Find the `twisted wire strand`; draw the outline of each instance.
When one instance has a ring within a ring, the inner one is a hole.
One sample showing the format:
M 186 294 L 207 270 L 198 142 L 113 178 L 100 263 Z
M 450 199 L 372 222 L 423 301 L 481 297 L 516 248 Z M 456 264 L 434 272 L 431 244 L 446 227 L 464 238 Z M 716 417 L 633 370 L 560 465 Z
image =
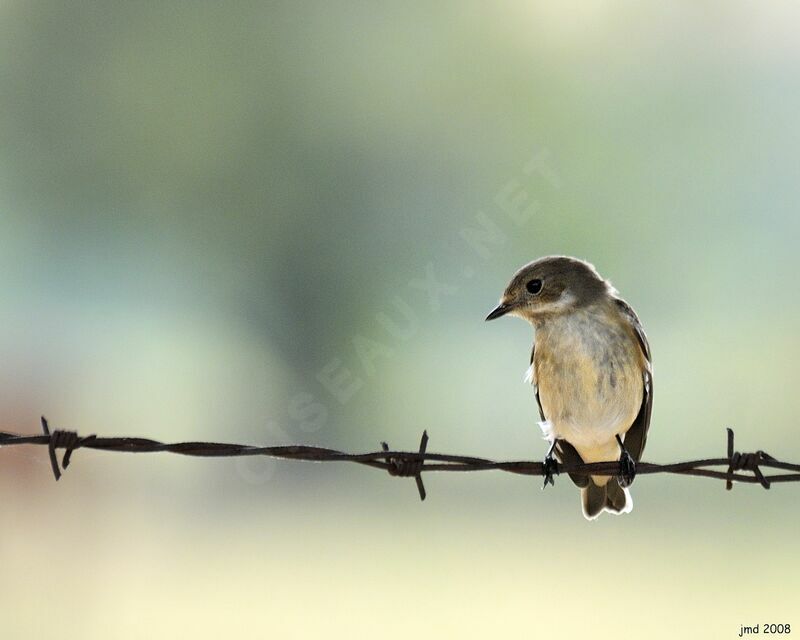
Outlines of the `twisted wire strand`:
M 226 457 L 259 456 L 311 462 L 350 462 L 383 470 L 396 477 L 414 477 L 421 500 L 427 497 L 421 474 L 428 472 L 467 472 L 492 470 L 523 475 L 542 476 L 546 474 L 544 463 L 535 461 L 496 461 L 479 457 L 427 452 L 428 434 L 423 432 L 418 452 L 393 450 L 384 442 L 380 451 L 361 453 L 348 453 L 328 448 L 302 445 L 259 446 L 230 443 L 193 441 L 170 443 L 139 437 L 80 436 L 76 431 L 50 430 L 47 420 L 42 417 L 43 434 L 27 435 L 0 431 L 0 446 L 33 445 L 47 446 L 54 476 L 57 481 L 70 463 L 73 452 L 80 448 L 114 452 L 141 453 L 167 453 L 196 457 Z M 735 452 L 733 429 L 727 429 L 727 456 L 664 464 L 636 462 L 636 475 L 667 473 L 724 480 L 729 491 L 734 482 L 759 484 L 767 490 L 772 483 L 800 482 L 800 464 L 780 461 L 761 450 L 751 453 Z M 620 470 L 618 462 L 599 462 L 558 466 L 557 473 L 617 476 Z M 764 475 L 764 468 L 790 472 Z M 58 463 L 57 454 L 58 449 L 64 450 L 62 461 Z M 722 471 L 711 467 L 726 467 Z

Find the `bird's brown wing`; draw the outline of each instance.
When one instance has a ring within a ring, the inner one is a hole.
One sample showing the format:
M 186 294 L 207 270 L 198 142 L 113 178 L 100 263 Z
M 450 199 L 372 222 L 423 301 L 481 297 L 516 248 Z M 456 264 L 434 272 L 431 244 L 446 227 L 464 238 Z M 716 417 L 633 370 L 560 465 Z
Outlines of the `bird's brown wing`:
M 640 461 L 645 445 L 651 417 L 653 397 L 653 385 L 650 346 L 640 321 L 634 310 L 623 300 L 617 298 L 616 302 L 624 317 L 628 320 L 636 335 L 643 354 L 649 366 L 643 373 L 643 397 L 640 411 L 625 435 L 624 440 L 624 447 L 635 461 Z
M 540 418 L 543 422 L 546 420 L 540 399 L 538 385 L 535 381 L 535 376 L 532 375 L 531 380 L 535 395 L 539 412 Z M 532 368 L 534 366 L 535 350 L 535 342 L 532 348 L 530 359 L 530 364 Z
M 583 460 L 573 446 L 565 440 L 559 439 L 556 445 L 555 452 L 556 458 L 559 463 L 568 465 L 577 464 L 582 464 Z M 581 488 L 587 487 L 589 483 L 589 477 L 585 476 L 568 474 L 575 485 Z M 546 420 L 540 399 L 538 385 L 533 381 L 533 386 L 541 420 Z M 532 367 L 534 363 L 535 349 L 535 343 L 532 349 L 530 361 Z

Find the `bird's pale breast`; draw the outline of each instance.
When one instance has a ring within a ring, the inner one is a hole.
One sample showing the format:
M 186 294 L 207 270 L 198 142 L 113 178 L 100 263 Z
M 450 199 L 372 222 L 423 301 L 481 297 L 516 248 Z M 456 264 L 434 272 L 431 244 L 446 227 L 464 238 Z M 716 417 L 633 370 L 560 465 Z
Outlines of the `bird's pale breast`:
M 638 414 L 643 398 L 643 356 L 630 324 L 618 313 L 615 304 L 589 307 L 548 321 L 536 330 L 533 372 L 550 435 L 570 442 L 587 462 L 615 459 L 619 452 L 613 436 L 625 433 Z

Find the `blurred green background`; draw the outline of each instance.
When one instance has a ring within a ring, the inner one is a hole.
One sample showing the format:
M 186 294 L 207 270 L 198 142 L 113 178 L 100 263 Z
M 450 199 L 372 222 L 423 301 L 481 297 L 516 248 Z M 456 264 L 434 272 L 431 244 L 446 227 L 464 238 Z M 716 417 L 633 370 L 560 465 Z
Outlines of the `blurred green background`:
M 637 310 L 649 334 L 655 361 L 655 406 L 646 459 L 661 462 L 724 454 L 726 425 L 736 427 L 738 448 L 800 460 L 797 432 L 800 299 L 797 288 L 800 181 L 800 7 L 794 2 L 229 2 L 0 2 L 0 426 L 35 434 L 41 412 L 57 426 L 98 434 L 259 443 L 308 443 L 366 452 L 385 439 L 396 448 L 414 448 L 427 428 L 432 451 L 537 460 L 544 455 L 533 394 L 523 383 L 532 333 L 520 320 L 482 323 L 514 269 L 537 256 L 564 252 L 591 260 Z M 639 477 L 631 515 L 584 521 L 577 492 L 565 479 L 544 493 L 538 480 L 492 473 L 427 475 L 428 501 L 419 503 L 413 483 L 357 467 L 257 460 L 203 460 L 79 451 L 62 482 L 54 483 L 44 449 L 18 446 L 0 451 L 2 638 L 281 637 L 547 637 L 737 638 L 742 624 L 793 623 L 798 631 L 797 486 L 758 487 L 668 476 Z

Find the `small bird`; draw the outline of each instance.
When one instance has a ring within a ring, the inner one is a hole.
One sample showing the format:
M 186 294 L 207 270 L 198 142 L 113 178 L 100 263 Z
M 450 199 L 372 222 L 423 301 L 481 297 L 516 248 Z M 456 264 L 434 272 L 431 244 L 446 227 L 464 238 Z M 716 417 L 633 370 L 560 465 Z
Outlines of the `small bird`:
M 587 519 L 594 519 L 605 510 L 615 514 L 631 512 L 632 501 L 629 489 L 645 445 L 652 410 L 653 388 L 651 356 L 648 341 L 636 313 L 589 262 L 565 256 L 549 256 L 531 262 L 517 271 L 503 293 L 499 305 L 487 315 L 487 321 L 506 315 L 516 315 L 528 321 L 534 328 L 534 346 L 526 379 L 532 383 L 538 404 L 542 431 L 551 445 L 544 461 L 546 483 L 553 484 L 552 473 L 558 471 L 557 462 L 568 464 L 619 461 L 619 476 L 569 476 L 581 490 L 583 513 Z

